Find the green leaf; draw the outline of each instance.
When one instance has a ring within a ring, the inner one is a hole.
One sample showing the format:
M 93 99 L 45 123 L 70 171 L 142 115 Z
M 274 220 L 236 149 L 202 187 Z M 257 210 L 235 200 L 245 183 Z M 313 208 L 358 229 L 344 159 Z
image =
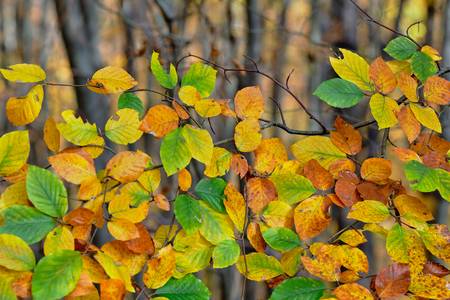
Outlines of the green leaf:
M 17 300 L 16 294 L 12 287 L 13 282 L 15 281 L 15 277 L 8 275 L 10 274 L 0 274 L 0 300 Z
M 188 165 L 191 159 L 191 154 L 187 146 L 185 138 L 183 137 L 181 128 L 177 128 L 169 133 L 163 138 L 160 149 L 160 155 L 163 167 L 166 172 L 169 177 Z
M 263 253 L 254 252 L 249 254 L 245 256 L 241 255 L 236 266 L 240 273 L 246 277 L 251 280 L 258 281 L 268 280 L 284 273 L 281 266 L 280 262 L 273 256 L 269 256 Z
M 450 201 L 450 173 L 442 169 L 433 169 L 426 166 L 417 161 L 413 160 L 406 163 L 405 168 L 405 174 L 408 181 L 411 181 L 410 186 L 415 190 L 422 192 L 432 192 L 437 189 L 445 200 Z
M 134 110 L 138 112 L 140 117 L 142 117 L 144 113 L 144 109 L 143 104 L 140 98 L 133 93 L 129 92 L 126 92 L 121 94 L 118 100 L 118 109 L 129 108 Z
M 80 253 L 72 250 L 60 250 L 41 259 L 38 263 L 35 269 L 32 280 L 32 291 L 33 299 L 41 299 L 46 300 L 59 299 L 69 294 L 75 287 L 80 277 L 83 265 L 82 259 Z
M 172 278 L 162 287 L 156 290 L 155 293 L 157 296 L 169 298 L 167 299 L 171 300 L 208 300 L 210 296 L 210 292 L 203 282 L 197 278 L 193 275 L 189 274 L 180 279 L 176 279 Z
M 173 64 L 170 64 L 169 71 L 169 73 L 166 72 L 159 61 L 159 53 L 153 51 L 151 58 L 151 62 L 150 67 L 153 74 L 160 85 L 166 88 L 171 89 L 175 87 L 178 81 L 178 76 L 175 68 Z
M 207 97 L 211 94 L 215 87 L 216 75 L 217 71 L 210 66 L 200 63 L 192 63 L 188 71 L 184 75 L 182 79 L 182 87 L 187 85 L 195 87 L 202 97 Z
M 4 222 L 0 229 L 0 233 L 6 233 L 15 235 L 21 238 L 29 244 L 33 244 L 43 239 L 56 225 L 56 221 L 52 218 L 34 208 L 22 205 L 13 205 L 4 210 L 3 214 L 4 218 Z
M 414 74 L 415 75 L 423 82 L 425 82 L 427 78 L 435 74 L 438 70 L 436 63 L 433 61 L 431 57 L 424 53 L 419 51 L 415 53 L 412 57 L 411 64 L 411 68 Z
M 274 184 L 276 188 L 278 195 L 278 200 L 286 202 L 291 205 L 299 202 L 311 196 L 316 191 L 313 185 L 308 179 L 303 176 L 297 174 L 285 173 L 280 173 L 274 172 L 269 178 Z
M 181 194 L 176 197 L 174 206 L 174 210 L 176 218 L 183 228 L 188 234 L 192 234 L 198 229 L 200 228 L 202 219 L 201 214 L 201 209 L 198 201 L 189 196 L 185 194 Z
M 313 94 L 328 104 L 333 107 L 342 108 L 346 108 L 354 106 L 360 102 L 364 95 L 362 91 L 356 85 L 351 82 L 339 78 L 335 78 L 322 82 L 314 92 Z
M 326 288 L 323 282 L 314 279 L 303 277 L 298 277 L 285 280 L 279 285 L 275 288 L 269 300 L 319 300 L 323 295 L 323 293 Z
M 283 227 L 275 227 L 265 230 L 262 234 L 264 239 L 270 247 L 277 251 L 284 252 L 291 250 L 296 247 L 300 246 L 301 242 L 298 236 L 295 232 L 290 229 Z
M 33 252 L 26 242 L 18 236 L 9 234 L 0 234 L 0 265 L 12 270 L 19 271 L 28 271 L 33 269 L 35 264 L 35 257 Z
M 225 268 L 234 264 L 238 261 L 240 254 L 240 248 L 236 241 L 232 240 L 225 240 L 221 242 L 214 248 L 212 256 L 213 258 L 213 268 Z
M 386 249 L 389 256 L 395 261 L 399 263 L 409 263 L 408 247 L 407 240 L 407 236 L 408 232 L 405 231 L 400 225 L 396 223 L 392 227 L 388 233 L 386 240 Z
M 206 201 L 215 209 L 222 213 L 226 213 L 223 201 L 225 200 L 224 192 L 227 182 L 221 178 L 204 178 L 199 181 L 195 187 L 195 192 L 201 199 Z
M 193 158 L 205 164 L 209 164 L 212 158 L 214 145 L 211 136 L 207 130 L 203 129 L 196 128 L 188 124 L 182 128 L 182 134 L 186 141 L 186 144 Z
M 30 200 L 37 209 L 53 217 L 63 217 L 67 211 L 68 205 L 67 192 L 61 180 L 53 173 L 45 169 L 29 165 L 26 180 L 26 186 L 27 194 Z
M 225 214 L 220 213 L 212 209 L 209 205 L 204 202 L 199 202 L 201 211 L 201 220 L 200 232 L 204 238 L 214 245 L 218 244 L 224 240 L 230 239 L 234 239 L 234 226 L 230 218 Z
M 411 57 L 417 50 L 417 45 L 409 39 L 405 37 L 401 36 L 390 41 L 384 49 L 385 52 L 395 59 L 400 60 L 405 60 Z

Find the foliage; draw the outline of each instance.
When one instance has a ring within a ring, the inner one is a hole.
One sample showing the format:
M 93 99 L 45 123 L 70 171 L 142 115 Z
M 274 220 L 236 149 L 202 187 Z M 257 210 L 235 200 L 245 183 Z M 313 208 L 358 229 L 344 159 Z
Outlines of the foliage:
M 150 68 L 157 81 L 168 93 L 145 90 L 164 96 L 164 100 L 147 108 L 135 93 L 136 80 L 122 68 L 109 66 L 96 71 L 83 87 L 100 94 L 120 94 L 117 109 L 102 129 L 69 110 L 63 111 L 59 122 L 48 117 L 42 135 L 51 155 L 45 168 L 27 164 L 30 150 L 29 130 L 14 130 L 0 136 L 0 175 L 8 185 L 0 198 L 0 288 L 3 299 L 31 296 L 35 299 L 120 299 L 128 293 L 151 293 L 158 299 L 208 299 L 211 295 L 206 285 L 192 274 L 206 268 L 225 268 L 234 266 L 249 280 L 268 282 L 274 289 L 270 299 L 351 299 L 398 298 L 404 295 L 434 299 L 450 298 L 445 277 L 449 272 L 442 266 L 429 261 L 431 255 L 450 264 L 449 231 L 445 225 L 435 224 L 427 202 L 411 192 L 436 192 L 450 202 L 449 142 L 437 136 L 442 130 L 438 114 L 450 101 L 450 83 L 441 77 L 437 63 L 440 57 L 430 45 L 420 48 L 408 38 L 401 36 L 390 41 L 384 50 L 393 60 L 378 57 L 371 63 L 350 50 L 340 49 L 340 56 L 330 58 L 331 65 L 340 78 L 327 80 L 318 86 L 314 94 L 332 107 L 348 108 L 367 101 L 374 120 L 354 125 L 337 116 L 333 128 L 315 132 L 298 132 L 310 136 L 298 139 L 287 148 L 279 138 L 266 138 L 262 133 L 269 123 L 262 119 L 266 99 L 258 86 L 246 87 L 236 93 L 233 103 L 212 97 L 218 71 L 234 71 L 203 60 L 194 63 L 183 73 L 172 64 L 165 70 L 156 51 L 152 53 Z M 31 124 L 40 115 L 48 74 L 38 65 L 18 64 L 0 70 L 6 80 L 33 84 L 26 96 L 9 98 L 6 107 L 7 118 L 15 127 Z M 357 247 L 367 242 L 365 234 L 379 233 L 386 241 L 386 251 L 393 261 L 375 274 L 372 286 L 368 289 L 357 282 L 369 272 L 368 256 Z M 399 125 L 410 148 L 390 147 L 403 164 L 407 183 L 403 186 L 398 172 L 393 173 L 393 162 L 385 157 L 389 130 Z M 376 122 L 385 135 L 379 156 L 364 159 L 362 127 Z M 136 143 L 145 133 L 161 141 L 159 159 L 140 151 L 116 151 L 104 144 L 128 145 Z M 234 136 L 219 142 L 204 121 L 215 116 L 235 120 Z M 330 229 L 332 207 L 348 212 L 346 218 L 355 221 L 322 243 L 315 239 Z M 151 209 L 173 212 L 171 225 L 162 225 L 153 233 L 143 225 Z M 164 192 L 158 187 L 163 176 L 178 178 L 178 190 Z M 106 228 L 113 239 L 103 245 L 93 245 L 93 238 L 100 228 Z M 115 154 L 101 170 L 94 162 L 105 150 Z M 37 261 L 29 245 L 43 243 L 44 257 Z M 193 184 L 191 173 L 194 167 L 203 171 L 203 178 Z M 142 272 L 145 286 L 138 287 L 133 276 Z M 297 277 L 300 267 L 315 278 Z M 76 207 L 68 204 L 71 197 L 78 199 Z M 279 128 L 296 133 L 282 123 Z M 339 283 L 337 288 L 331 288 L 332 281 Z M 255 250 L 246 254 L 248 245 Z M 289 160 L 288 149 L 294 158 Z

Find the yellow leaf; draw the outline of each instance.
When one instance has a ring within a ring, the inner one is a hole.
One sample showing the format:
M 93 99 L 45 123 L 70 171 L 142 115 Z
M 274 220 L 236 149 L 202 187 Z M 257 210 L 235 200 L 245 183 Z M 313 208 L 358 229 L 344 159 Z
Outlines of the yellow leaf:
M 378 56 L 378 58 L 374 60 L 371 64 L 369 68 L 369 77 L 374 83 L 378 91 L 382 92 L 384 94 L 388 94 L 392 92 L 396 88 L 397 84 L 397 80 L 394 74 L 390 68 L 382 58 Z
M 425 81 L 423 92 L 425 100 L 442 105 L 448 105 L 450 102 L 450 81 L 447 80 L 438 76 L 431 76 Z
M 283 271 L 290 276 L 295 276 L 297 273 L 300 267 L 301 263 L 301 256 L 303 253 L 303 249 L 299 247 L 298 247 L 282 254 L 280 261 Z
M 96 283 L 100 283 L 102 280 L 107 279 L 107 276 L 99 263 L 89 256 L 84 255 L 82 256 L 83 264 L 83 273 L 87 273 L 92 282 Z
M 360 244 L 367 242 L 367 240 L 364 235 L 362 230 L 354 229 L 350 229 L 345 231 L 339 236 L 339 240 L 351 246 L 357 246 Z
M 107 162 L 106 169 L 108 175 L 119 181 L 123 183 L 130 182 L 136 180 L 144 171 L 151 159 L 148 155 L 140 151 L 135 152 L 129 151 L 124 151 L 117 154 Z
M 251 87 L 246 87 L 240 90 L 236 93 L 234 101 L 235 105 L 235 110 L 238 117 L 242 119 L 251 118 L 257 119 L 261 117 L 264 111 L 264 99 L 260 90 L 258 86 L 249 86 Z
M 280 138 L 271 138 L 267 139 L 263 139 L 256 150 L 254 152 L 255 156 L 254 165 L 254 169 L 258 172 L 262 174 L 270 174 L 277 166 L 283 162 L 288 160 L 288 155 L 285 147 Z
M 245 219 L 246 211 L 246 207 L 244 198 L 240 192 L 235 188 L 233 184 L 228 183 L 224 191 L 225 196 L 224 205 L 228 215 L 240 233 L 244 228 Z
M 178 172 L 178 184 L 181 191 L 188 191 L 192 184 L 192 178 L 190 173 L 189 172 L 189 171 L 184 168 Z
M 151 289 L 155 289 L 159 288 L 164 285 L 170 278 L 173 274 L 175 270 L 175 266 L 176 260 L 175 253 L 171 245 L 169 245 L 159 250 L 158 255 L 149 260 L 147 264 L 147 270 L 144 274 L 143 280 L 146 286 Z
M 15 235 L 7 234 L 0 234 L 0 266 L 3 266 L 11 270 L 18 271 L 25 271 L 32 270 L 35 265 L 35 258 L 34 254 L 32 250 L 25 241 Z
M 108 66 L 99 70 L 98 70 L 93 74 L 92 78 L 88 81 L 87 86 L 91 91 L 102 94 L 106 94 L 119 93 L 129 89 L 137 85 L 137 81 L 133 77 L 120 67 Z
M 13 131 L 0 136 L 0 176 L 5 176 L 10 175 L 19 170 L 26 163 L 30 151 L 30 147 L 28 131 Z
M 430 274 L 412 274 L 409 289 L 413 294 L 419 297 L 423 297 L 429 299 L 450 299 L 450 291 L 448 287 L 448 282 L 445 278 L 441 278 Z
M 339 300 L 372 300 L 374 299 L 370 291 L 361 285 L 356 283 L 350 283 L 346 284 L 343 284 L 336 288 L 333 292 Z
M 92 159 L 88 159 L 77 153 L 60 153 L 55 155 L 48 158 L 50 163 L 57 174 L 67 181 L 75 184 L 79 184 L 85 180 L 89 179 L 96 176 L 95 168 Z
M 355 219 L 367 223 L 378 223 L 383 221 L 390 215 L 387 206 L 382 203 L 382 202 L 374 200 L 365 200 L 356 203 L 352 206 L 351 210 L 348 215 L 348 219 L 349 218 Z
M 140 130 L 153 135 L 158 138 L 164 137 L 166 134 L 175 129 L 178 128 L 179 117 L 175 110 L 167 106 L 162 104 L 158 104 L 150 108 L 145 115 L 141 125 Z
M 450 261 L 450 233 L 447 226 L 442 224 L 434 224 L 419 230 L 419 233 L 426 248 L 435 256 L 443 260 L 444 262 L 449 263 Z
M 78 193 L 78 198 L 81 200 L 88 200 L 94 198 L 102 192 L 102 185 L 100 181 L 96 176 L 92 176 L 82 181 L 79 188 Z
M 335 161 L 339 159 L 346 158 L 346 154 L 337 148 L 331 141 L 329 137 L 319 136 L 310 136 L 312 137 L 307 137 L 291 145 L 291 150 L 295 157 L 302 165 L 306 164 L 309 160 L 314 159 L 316 160 L 326 169 Z
M 17 98 L 16 97 L 12 97 L 7 100 L 6 107 L 6 114 L 8 119 L 13 125 L 17 126 L 21 126 L 29 124 L 33 122 L 38 116 L 40 112 L 44 95 L 43 89 L 41 85 L 36 85 L 30 89 L 26 96 Z
M 262 135 L 260 132 L 260 128 L 259 123 L 257 119 L 250 118 L 244 120 L 240 122 L 236 125 L 234 135 L 234 139 L 237 149 L 242 152 L 251 152 L 258 148 L 259 144 L 260 144 L 262 139 Z
M 442 60 L 442 56 L 440 56 L 439 51 L 435 49 L 432 47 L 428 45 L 426 45 L 422 47 L 420 51 L 426 54 L 432 58 L 434 62 L 435 61 L 439 61 Z
M 277 200 L 278 201 L 271 201 L 266 207 L 263 212 L 264 221 L 268 226 L 273 227 L 284 227 L 291 228 L 293 224 L 293 214 L 294 212 L 292 207 L 286 202 Z
M 212 158 L 214 145 L 211 136 L 207 130 L 203 129 L 196 128 L 188 124 L 186 124 L 182 129 L 182 135 L 185 139 L 187 148 L 188 148 L 193 158 L 205 164 L 209 163 Z
M 60 133 L 57 128 L 57 126 L 55 120 L 51 117 L 49 117 L 46 121 L 44 127 L 43 134 L 43 138 L 49 150 L 53 151 L 54 152 L 58 152 L 60 147 Z
M 263 253 L 252 253 L 245 256 L 240 256 L 240 257 L 236 266 L 240 273 L 244 275 L 247 278 L 254 281 L 261 281 L 270 279 L 275 277 L 283 273 L 283 271 L 280 263 L 275 257 L 267 255 Z
M 63 137 L 68 141 L 76 145 L 83 146 L 94 143 L 98 137 L 98 134 L 96 125 L 88 123 L 89 122 L 84 123 L 81 117 L 75 117 L 75 112 L 72 110 L 66 110 L 61 113 L 62 118 L 64 119 L 65 123 L 61 123 L 57 124 L 57 127 Z
M 430 107 L 423 107 L 417 104 L 412 103 L 411 102 L 410 107 L 414 115 L 419 122 L 424 126 L 438 133 L 442 132 L 441 122 L 440 124 L 439 118 L 434 110 Z
M 229 170 L 231 163 L 232 154 L 230 152 L 223 148 L 219 147 L 214 147 L 213 150 L 213 154 L 210 162 L 207 164 L 205 166 L 204 174 L 209 177 L 213 177 L 222 176 Z
M 423 221 L 430 221 L 434 219 L 432 214 L 428 207 L 418 198 L 406 194 L 402 194 L 394 198 L 394 204 L 396 208 L 399 212 L 401 216 L 405 216 L 405 215 L 409 214 Z
M 330 62 L 332 66 L 335 71 L 342 79 L 347 80 L 355 84 L 360 88 L 364 90 L 370 91 L 373 89 L 370 83 L 369 78 L 369 66 L 365 59 L 353 52 L 345 49 L 340 48 L 341 53 L 343 54 L 343 58 L 338 58 L 330 57 Z
M 220 105 L 217 101 L 210 99 L 205 99 L 195 103 L 194 107 L 196 111 L 201 117 L 208 118 L 217 116 L 221 114 L 222 110 L 221 106 Z
M 26 187 L 25 180 L 22 180 L 6 187 L 6 188 L 1 195 L 0 200 L 0 211 L 5 208 L 9 207 L 16 204 L 21 205 L 25 205 L 29 206 L 28 196 L 26 191 Z
M 159 186 L 161 179 L 161 174 L 159 169 L 153 169 L 155 170 L 150 170 L 146 171 L 139 176 L 137 180 L 149 193 L 155 193 Z
M 365 180 L 370 181 L 381 184 L 385 182 L 390 176 L 392 172 L 392 162 L 389 160 L 381 158 L 367 158 L 362 164 L 360 172 L 361 172 L 361 177 Z
M 133 223 L 137 223 L 141 222 L 147 217 L 149 208 L 149 202 L 147 201 L 142 203 L 137 207 L 133 208 L 128 208 L 120 211 L 116 211 L 113 213 L 111 212 L 115 218 L 120 219 L 126 220 Z
M 139 113 L 135 110 L 127 108 L 117 110 L 116 115 L 118 116 L 118 120 L 114 120 L 112 116 L 107 122 L 105 126 L 105 134 L 109 139 L 115 143 L 125 145 L 130 144 L 135 142 L 142 136 L 143 132 L 139 128 L 141 123 L 139 119 Z
M 128 249 L 127 244 L 129 241 L 125 242 L 117 240 L 113 240 L 105 244 L 100 249 L 107 255 L 118 265 L 126 267 L 130 275 L 133 276 L 140 272 L 144 266 L 147 259 L 147 254 L 139 254 L 135 253 Z
M 118 240 L 125 241 L 137 238 L 139 237 L 139 233 L 137 228 L 135 224 L 131 222 L 126 220 L 120 219 L 115 220 L 113 219 L 107 223 L 108 230 L 112 236 Z
M 178 93 L 178 95 L 181 101 L 186 104 L 190 106 L 193 106 L 202 99 L 200 94 L 195 87 L 187 85 L 181 87 Z
M 118 266 L 110 256 L 99 251 L 94 257 L 98 261 L 105 271 L 110 278 L 114 279 L 118 279 L 124 282 L 126 287 L 127 291 L 131 292 L 135 291 L 131 282 L 131 277 L 127 267 L 122 265 Z
M 379 129 L 388 128 L 393 126 L 398 123 L 396 113 L 398 110 L 398 106 L 397 102 L 393 99 L 389 97 L 376 93 L 371 98 L 369 103 L 372 114 L 378 124 Z
M 319 235 L 322 231 L 326 229 L 331 221 L 328 211 L 331 204 L 330 200 L 326 197 L 316 195 L 304 200 L 298 204 L 294 211 L 294 219 L 296 232 L 297 232 L 302 240 L 309 239 Z
M 44 70 L 40 66 L 32 64 L 16 64 L 10 66 L 6 69 L 0 69 L 0 71 L 5 78 L 6 79 L 13 82 L 20 82 L 29 83 L 42 81 L 46 79 L 46 74 Z
M 70 229 L 66 226 L 58 226 L 47 234 L 44 243 L 44 255 L 48 255 L 62 249 L 73 250 L 75 249 L 75 243 L 74 238 Z
M 105 140 L 101 136 L 97 136 L 90 142 L 88 146 L 86 146 L 82 147 L 82 151 L 83 150 L 89 154 L 90 154 L 92 158 L 96 158 L 100 156 L 104 151 Z

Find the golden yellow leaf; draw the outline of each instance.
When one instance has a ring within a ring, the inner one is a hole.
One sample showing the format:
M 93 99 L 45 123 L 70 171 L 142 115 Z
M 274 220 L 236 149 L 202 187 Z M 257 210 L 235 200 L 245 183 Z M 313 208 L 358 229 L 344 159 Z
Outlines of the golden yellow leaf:
M 409 289 L 413 294 L 419 297 L 423 297 L 429 299 L 450 299 L 450 291 L 448 287 L 448 282 L 445 278 L 441 278 L 430 274 L 412 274 Z
M 122 300 L 125 296 L 126 292 L 125 287 L 125 285 L 123 281 L 119 279 L 105 279 L 100 282 L 100 299 L 105 300 Z
M 252 247 L 258 252 L 263 252 L 265 251 L 266 243 L 264 239 L 263 238 L 259 224 L 255 222 L 250 222 L 247 227 L 247 237 Z
M 83 264 L 83 272 L 88 274 L 91 281 L 95 283 L 99 283 L 103 280 L 107 278 L 107 276 L 103 269 L 99 263 L 89 256 L 84 255 L 82 256 Z
M 113 212 L 111 212 L 114 218 L 123 219 L 133 223 L 137 223 L 141 222 L 147 217 L 150 203 L 147 201 L 141 203 L 138 207 L 128 208 L 121 210 L 117 210 Z
M 365 200 L 356 203 L 352 207 L 348 215 L 348 219 L 349 218 L 355 219 L 367 223 L 378 223 L 383 221 L 390 215 L 387 206 L 382 203 L 382 202 L 374 200 Z
M 117 265 L 112 258 L 108 255 L 102 252 L 98 252 L 94 257 L 99 263 L 103 268 L 109 277 L 113 279 L 117 279 L 122 281 L 126 287 L 127 291 L 134 292 L 135 290 L 131 282 L 131 277 L 129 272 L 126 266 L 122 265 Z
M 364 180 L 371 181 L 377 183 L 384 183 L 390 176 L 392 172 L 392 162 L 389 160 L 381 158 L 367 158 L 362 164 L 360 172 L 361 172 L 361 176 Z
M 61 113 L 62 118 L 64 119 L 65 123 L 61 123 L 57 124 L 57 127 L 63 137 L 68 141 L 76 145 L 83 146 L 90 144 L 94 144 L 99 142 L 97 138 L 102 138 L 98 136 L 97 128 L 95 124 L 84 123 L 81 117 L 75 117 L 75 112 L 72 110 L 66 110 Z
M 126 242 L 118 240 L 114 240 L 104 244 L 100 249 L 113 260 L 117 265 L 126 267 L 130 275 L 133 276 L 140 272 L 144 266 L 147 259 L 147 254 L 138 254 L 133 252 L 128 249 Z
M 361 285 L 360 285 L 356 283 L 349 283 L 347 284 L 343 284 L 336 288 L 333 292 L 339 300 L 372 300 L 374 299 L 370 291 Z
M 354 229 L 350 229 L 345 231 L 339 236 L 339 240 L 351 246 L 357 246 L 363 243 L 367 242 L 367 240 L 364 235 L 362 230 Z
M 108 230 L 111 235 L 116 239 L 118 240 L 125 241 L 137 238 L 139 237 L 139 233 L 137 228 L 135 224 L 127 220 L 121 219 L 113 219 L 107 223 Z
M 46 121 L 44 127 L 43 134 L 43 138 L 49 150 L 53 151 L 54 152 L 58 152 L 60 148 L 60 133 L 57 128 L 57 126 L 55 120 L 51 117 L 49 117 Z
M 184 168 L 178 172 L 178 183 L 180 190 L 184 191 L 188 191 L 192 184 L 192 179 L 191 175 L 187 169 Z
M 340 52 L 343 54 L 343 58 L 338 58 L 330 57 L 330 62 L 334 70 L 342 79 L 347 80 L 355 84 L 360 88 L 364 90 L 370 91 L 373 89 L 370 83 L 369 78 L 369 66 L 365 59 L 353 52 L 345 49 L 339 48 Z
M 135 152 L 129 151 L 124 151 L 117 154 L 107 162 L 106 169 L 108 175 L 121 182 L 124 183 L 133 181 L 139 178 L 144 171 L 151 159 L 148 155 L 140 151 Z
M 258 147 L 254 152 L 255 156 L 254 165 L 254 170 L 262 174 L 269 174 L 281 163 L 288 160 L 288 156 L 287 151 L 280 138 L 270 138 L 268 139 L 262 139 L 262 140 Z
M 441 105 L 448 105 L 450 102 L 450 82 L 444 78 L 437 76 L 431 76 L 425 81 L 423 92 L 425 100 Z
M 120 67 L 107 66 L 95 72 L 90 80 L 88 81 L 87 86 L 91 91 L 102 94 L 108 94 L 119 93 L 129 89 L 137 85 L 137 81 L 133 77 Z
M 264 99 L 260 90 L 259 86 L 249 86 L 251 87 L 246 87 L 238 91 L 235 96 L 234 102 L 235 106 L 235 110 L 238 117 L 242 119 L 250 118 L 257 119 L 261 117 L 264 111 Z
M 195 87 L 187 85 L 186 86 L 182 86 L 178 92 L 178 95 L 181 101 L 186 104 L 190 106 L 193 106 L 202 99 L 200 94 Z
M 13 131 L 0 136 L 0 176 L 6 176 L 11 175 L 25 165 L 30 151 L 30 147 L 29 136 L 28 131 Z
M 178 128 L 179 117 L 175 110 L 167 106 L 162 104 L 158 104 L 150 108 L 147 112 L 142 121 L 140 128 L 143 132 L 149 133 L 159 138 L 164 137 L 166 134 L 175 129 Z
M 143 132 L 139 128 L 141 124 L 139 117 L 139 113 L 135 110 L 127 108 L 123 108 L 116 112 L 118 119 L 116 120 L 112 117 L 108 120 L 105 126 L 105 135 L 112 141 L 117 144 L 127 145 L 135 142 L 142 136 Z
M 242 232 L 244 228 L 246 209 L 244 197 L 242 195 L 234 186 L 232 183 L 228 183 L 224 191 L 225 196 L 224 205 L 227 213 L 239 232 Z
M 248 180 L 246 184 L 247 199 L 249 208 L 255 213 L 259 213 L 266 207 L 268 203 L 274 200 L 277 196 L 277 192 L 274 184 L 269 179 L 265 178 L 254 177 Z
M 320 234 L 324 230 L 326 229 L 331 221 L 328 211 L 331 204 L 330 200 L 326 197 L 317 195 L 304 200 L 298 204 L 294 211 L 294 219 L 296 232 L 297 232 L 302 240 L 310 239 Z
M 425 221 L 430 221 L 434 219 L 432 214 L 428 207 L 418 198 L 406 194 L 402 194 L 394 198 L 394 204 L 396 208 L 399 212 L 401 216 L 409 214 L 420 220 Z
M 222 176 L 229 170 L 231 163 L 232 154 L 230 152 L 223 148 L 219 147 L 214 147 L 211 161 L 207 164 L 205 166 L 204 174 L 209 177 L 213 177 Z
M 0 71 L 5 78 L 6 79 L 13 82 L 19 82 L 30 83 L 42 81 L 46 79 L 46 74 L 44 70 L 40 66 L 32 64 L 16 64 L 12 65 L 5 69 L 1 68 Z
M 424 126 L 438 133 L 442 132 L 441 122 L 440 124 L 439 118 L 434 110 L 430 107 L 423 107 L 417 104 L 412 103 L 411 102 L 410 107 L 414 115 L 419 122 Z
M 369 76 L 375 85 L 378 91 L 382 92 L 384 94 L 388 94 L 392 92 L 396 88 L 397 84 L 397 80 L 393 72 L 382 58 L 378 56 L 371 64 L 369 68 Z
M 439 61 L 443 59 L 442 58 L 438 51 L 432 47 L 428 45 L 426 45 L 422 47 L 420 51 L 426 54 L 432 58 L 434 62 L 435 61 Z
M 10 185 L 4 190 L 0 197 L 0 211 L 5 208 L 9 207 L 16 204 L 19 205 L 29 205 L 28 196 L 26 191 L 26 187 L 25 180 L 24 180 L 17 182 Z
M 292 207 L 287 203 L 283 201 L 275 200 L 277 201 L 271 201 L 266 207 L 263 212 L 264 221 L 268 226 L 273 227 L 282 227 L 291 228 L 294 223 L 293 220 L 293 215 L 294 211 Z
M 373 116 L 377 122 L 379 129 L 388 128 L 393 126 L 398 123 L 396 113 L 398 110 L 398 106 L 397 102 L 393 99 L 389 97 L 376 93 L 371 98 L 369 102 L 370 109 Z
M 146 286 L 151 289 L 155 289 L 159 288 L 165 284 L 170 278 L 173 274 L 175 270 L 176 262 L 175 252 L 170 244 L 164 248 L 160 249 L 156 257 L 154 257 L 148 261 L 147 266 L 147 270 L 144 274 L 144 278 L 143 280 Z
M 87 200 L 95 198 L 98 195 L 102 192 L 102 185 L 100 181 L 97 177 L 93 176 L 91 177 L 86 179 L 81 182 L 78 192 L 78 198 L 81 200 Z
M 88 159 L 76 153 L 60 153 L 49 157 L 48 159 L 53 168 L 57 174 L 67 181 L 75 184 L 79 184 L 84 181 L 93 177 L 96 177 L 96 173 L 94 165 L 92 159 Z
M 262 138 L 262 134 L 260 132 L 260 128 L 259 123 L 257 119 L 250 118 L 244 120 L 240 122 L 236 125 L 234 135 L 234 139 L 237 149 L 242 152 L 250 152 L 254 151 L 258 147 L 261 142 Z
M 220 104 L 216 101 L 212 99 L 205 99 L 195 103 L 194 107 L 196 111 L 201 117 L 208 118 L 217 116 L 221 114 L 222 110 Z
M 43 249 L 46 256 L 56 251 L 65 249 L 70 250 L 75 250 L 75 242 L 72 233 L 68 227 L 60 225 L 48 233 L 45 239 Z
M 331 141 L 329 137 L 319 136 L 310 136 L 303 139 L 291 145 L 291 150 L 297 160 L 303 165 L 310 160 L 313 159 L 317 160 L 325 169 L 328 169 L 331 164 L 335 161 L 339 159 L 346 158 L 346 154 L 337 148 Z
M 42 85 L 36 85 L 30 89 L 26 96 L 22 97 L 12 97 L 7 100 L 6 107 L 6 114 L 8 119 L 13 125 L 17 126 L 21 126 L 29 124 L 33 122 L 38 116 L 41 110 L 44 93 Z

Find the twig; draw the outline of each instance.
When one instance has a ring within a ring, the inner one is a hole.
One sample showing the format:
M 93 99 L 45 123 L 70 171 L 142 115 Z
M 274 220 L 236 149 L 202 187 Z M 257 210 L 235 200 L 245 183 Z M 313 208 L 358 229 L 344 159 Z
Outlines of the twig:
M 327 243 L 329 243 L 334 242 L 335 238 L 336 238 L 344 232 L 351 228 L 358 223 L 359 223 L 359 221 L 355 221 L 350 224 L 346 226 L 340 230 L 338 231 L 330 237 L 327 241 Z
M 380 147 L 380 157 L 384 158 L 385 156 L 386 149 L 388 138 L 389 140 L 389 128 L 385 128 L 387 129 L 384 129 L 383 135 Z

